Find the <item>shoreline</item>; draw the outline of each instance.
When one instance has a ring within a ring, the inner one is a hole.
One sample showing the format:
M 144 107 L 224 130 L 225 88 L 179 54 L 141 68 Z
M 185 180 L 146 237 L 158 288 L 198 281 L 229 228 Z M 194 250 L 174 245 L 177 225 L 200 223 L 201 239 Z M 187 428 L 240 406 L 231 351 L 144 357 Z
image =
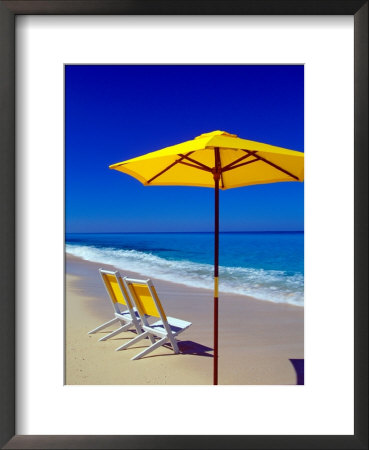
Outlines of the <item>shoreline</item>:
M 67 258 L 74 258 L 85 262 L 111 268 L 111 270 L 117 270 L 128 274 L 129 277 L 136 278 L 149 278 L 155 282 L 161 282 L 166 283 L 169 285 L 173 285 L 173 287 L 194 289 L 208 293 L 213 293 L 213 289 L 204 287 L 194 286 L 184 283 L 178 283 L 174 281 L 155 277 L 156 276 L 148 276 L 140 272 L 122 269 L 106 263 L 87 260 L 81 257 L 73 255 L 73 254 L 66 251 L 65 253 Z M 219 286 L 219 294 L 227 296 L 234 296 L 238 297 L 245 298 L 256 301 L 268 302 L 274 304 L 286 305 L 291 307 L 300 309 L 304 309 L 304 304 L 300 305 L 293 303 L 284 302 L 280 301 L 280 302 L 272 300 L 265 298 L 257 297 L 249 295 L 226 291 L 223 291 Z
M 162 347 L 139 361 L 130 361 L 131 357 L 138 353 L 147 343 L 116 353 L 115 348 L 135 336 L 130 332 L 122 333 L 104 342 L 97 342 L 107 331 L 88 336 L 87 331 L 112 318 L 112 308 L 98 273 L 98 268 L 116 269 L 109 265 L 87 261 L 66 253 L 66 384 L 212 384 L 213 292 L 205 288 L 197 288 L 152 278 L 163 306 L 168 315 L 192 322 L 192 326 L 179 337 L 180 354 L 176 355 L 168 348 Z M 237 294 L 221 293 L 219 300 L 219 384 L 296 384 L 297 375 L 292 361 L 303 360 L 303 349 L 304 307 L 285 303 L 275 303 Z M 142 274 L 120 270 L 123 276 L 143 278 Z

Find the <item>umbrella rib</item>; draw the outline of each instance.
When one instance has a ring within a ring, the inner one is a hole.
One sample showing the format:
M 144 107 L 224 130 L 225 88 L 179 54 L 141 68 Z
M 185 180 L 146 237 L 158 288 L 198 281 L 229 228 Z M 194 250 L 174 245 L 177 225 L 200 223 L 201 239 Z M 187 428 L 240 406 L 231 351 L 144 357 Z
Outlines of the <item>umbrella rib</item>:
M 200 162 L 192 158 L 189 158 L 188 155 L 192 153 L 194 152 L 191 152 L 186 155 L 180 154 L 178 155 L 184 158 L 183 159 L 189 160 L 191 162 L 197 165 L 198 167 L 203 169 L 204 170 L 212 172 L 211 168 Z M 180 163 L 182 161 L 181 159 Z
M 200 166 L 193 164 L 183 161 L 179 161 L 180 164 L 186 165 L 190 167 L 196 168 L 197 169 L 211 172 L 211 170 L 210 169 L 206 169 Z
M 189 155 L 193 153 L 193 151 L 188 153 L 186 154 L 188 155 L 180 155 L 181 157 L 168 166 L 160 172 L 158 173 L 149 180 L 148 179 L 147 184 L 151 183 L 153 180 L 160 176 L 167 171 L 180 162 Z
M 299 178 L 295 175 L 287 170 L 282 168 L 283 167 L 278 166 L 270 161 L 269 161 L 261 156 L 256 154 L 258 152 L 254 151 L 256 152 L 253 152 L 254 156 L 259 160 L 262 161 L 280 171 L 293 178 L 297 181 L 299 181 Z M 248 150 L 242 150 L 245 152 L 251 152 Z
M 299 181 L 299 178 L 288 171 L 266 159 L 260 156 L 255 154 L 255 157 L 269 165 L 286 174 L 298 181 Z
M 235 165 L 239 162 L 248 158 L 253 155 L 255 155 L 255 152 L 252 152 L 247 150 L 248 154 L 241 157 L 237 159 L 229 164 L 225 166 L 224 166 L 222 170 L 225 171 L 232 169 L 234 165 Z
M 222 173 L 224 171 L 232 170 L 240 167 L 243 166 L 250 164 L 254 162 L 259 161 L 259 160 L 257 157 L 256 159 L 249 161 L 247 161 L 243 163 L 236 165 L 231 166 L 233 167 L 226 167 L 222 169 Z M 254 156 L 256 156 L 255 154 Z

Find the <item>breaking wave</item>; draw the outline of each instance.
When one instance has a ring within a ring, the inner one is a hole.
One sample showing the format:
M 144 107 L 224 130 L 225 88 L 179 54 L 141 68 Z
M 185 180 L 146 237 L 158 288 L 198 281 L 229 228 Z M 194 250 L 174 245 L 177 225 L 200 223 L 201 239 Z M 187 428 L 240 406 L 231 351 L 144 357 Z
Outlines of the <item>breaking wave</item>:
M 159 257 L 150 253 L 133 250 L 119 249 L 108 247 L 97 247 L 89 245 L 82 245 L 66 244 L 66 251 L 73 255 L 89 261 L 112 265 L 118 269 L 136 272 L 146 277 L 154 278 L 200 288 L 213 289 L 213 266 L 209 264 L 198 263 L 187 260 L 172 260 Z M 302 274 L 275 270 L 268 270 L 251 268 L 219 266 L 219 292 L 247 295 L 263 300 L 267 300 L 279 303 L 286 303 L 300 306 L 304 305 L 304 278 Z

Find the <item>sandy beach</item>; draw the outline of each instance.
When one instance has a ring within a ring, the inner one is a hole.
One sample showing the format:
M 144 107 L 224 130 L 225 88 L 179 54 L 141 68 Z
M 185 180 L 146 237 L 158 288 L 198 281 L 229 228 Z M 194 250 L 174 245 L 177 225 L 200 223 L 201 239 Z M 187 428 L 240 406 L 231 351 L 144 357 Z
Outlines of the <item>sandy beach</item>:
M 67 254 L 66 260 L 65 321 L 65 385 L 201 385 L 212 384 L 213 351 L 213 302 L 211 290 L 189 287 L 152 278 L 167 315 L 192 322 L 192 326 L 178 337 L 181 353 L 176 355 L 169 347 L 161 347 L 138 361 L 129 360 L 148 344 L 146 340 L 126 350 L 116 352 L 114 349 L 136 336 L 130 330 L 103 342 L 97 340 L 113 329 L 115 325 L 90 336 L 87 332 L 113 317 L 113 310 L 98 272 L 98 268 L 116 269 L 112 266 L 89 262 Z M 259 300 L 240 295 L 220 293 L 219 300 L 219 384 L 230 385 L 300 385 L 302 373 L 300 368 L 304 357 L 304 307 Z M 121 275 L 147 279 L 150 274 L 139 274 L 120 270 Z

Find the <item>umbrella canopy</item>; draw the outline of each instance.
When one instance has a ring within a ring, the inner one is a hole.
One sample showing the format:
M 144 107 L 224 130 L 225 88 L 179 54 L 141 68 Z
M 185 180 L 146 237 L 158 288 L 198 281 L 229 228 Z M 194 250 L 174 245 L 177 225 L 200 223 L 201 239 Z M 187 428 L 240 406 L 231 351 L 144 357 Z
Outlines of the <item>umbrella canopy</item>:
M 145 185 L 172 185 L 208 187 L 215 188 L 214 258 L 214 355 L 213 384 L 218 384 L 218 292 L 219 240 L 219 189 L 227 189 L 250 185 L 290 181 L 304 181 L 304 154 L 299 152 L 249 140 L 242 139 L 233 134 L 218 130 L 210 133 L 205 133 L 191 140 L 118 163 L 110 165 L 109 167 L 132 176 Z
M 111 168 L 129 174 L 137 179 L 145 185 L 182 185 L 206 187 L 214 187 L 214 179 L 213 175 L 216 170 L 216 154 L 215 149 L 219 149 L 219 159 L 218 163 L 221 169 L 220 184 L 220 189 L 226 189 L 255 184 L 271 183 L 285 181 L 303 181 L 304 171 L 304 153 L 239 138 L 235 135 L 220 131 L 213 132 L 202 134 L 194 139 L 109 166 Z

